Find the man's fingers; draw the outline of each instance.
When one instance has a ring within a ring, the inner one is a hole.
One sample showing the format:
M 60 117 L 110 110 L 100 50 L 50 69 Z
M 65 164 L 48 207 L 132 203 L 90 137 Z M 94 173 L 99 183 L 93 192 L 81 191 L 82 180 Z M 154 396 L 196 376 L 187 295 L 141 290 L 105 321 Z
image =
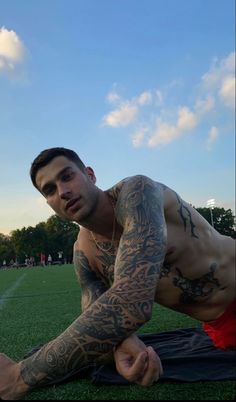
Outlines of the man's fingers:
M 163 374 L 163 368 L 162 363 L 160 358 L 153 348 L 152 347 L 153 352 L 151 353 L 155 353 L 159 366 L 159 375 L 156 381 L 160 378 L 159 377 Z
M 127 368 L 125 377 L 128 381 L 133 382 L 137 381 L 139 378 L 143 376 L 148 366 L 148 355 L 146 351 L 142 352 L 141 351 L 136 359 L 129 368 Z M 117 371 L 121 372 L 120 370 Z
M 123 353 L 121 349 L 117 349 L 114 353 L 117 371 L 125 378 L 129 381 L 144 386 L 149 386 L 159 379 L 163 372 L 161 361 L 159 357 L 151 346 L 148 347 L 145 347 L 145 350 L 138 353 L 137 352 L 135 357 L 130 353 L 124 352 Z
M 163 370 L 161 361 L 159 357 L 151 346 L 150 345 L 147 349 L 148 355 L 148 366 L 145 373 L 144 374 L 136 383 L 143 386 L 151 386 L 154 382 L 158 380 L 161 374 L 162 375 L 163 374 Z

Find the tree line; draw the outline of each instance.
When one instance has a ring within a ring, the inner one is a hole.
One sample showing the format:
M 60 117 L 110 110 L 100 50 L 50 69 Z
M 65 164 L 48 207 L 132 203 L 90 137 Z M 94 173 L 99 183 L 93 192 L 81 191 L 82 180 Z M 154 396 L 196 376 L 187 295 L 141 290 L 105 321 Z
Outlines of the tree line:
M 58 252 L 62 253 L 64 261 L 71 263 L 73 259 L 73 245 L 79 232 L 79 225 L 75 223 L 64 220 L 56 215 L 52 215 L 46 222 L 41 222 L 34 227 L 30 226 L 21 229 L 13 230 L 9 236 L 0 234 L 0 266 L 2 266 L 5 259 L 7 265 L 11 265 L 13 261 L 20 265 L 25 263 L 26 259 L 32 259 L 35 265 L 39 265 L 42 253 L 47 258 L 50 253 L 53 261 L 58 261 Z
M 203 207 L 205 208 L 200 207 L 202 208 L 196 208 L 196 210 L 212 225 L 213 223 L 214 228 L 221 234 L 227 236 L 229 236 L 235 239 L 236 238 L 235 223 L 235 216 L 233 215 L 233 211 L 230 209 L 225 210 L 224 208 L 214 207 L 211 211 L 210 208 Z
M 58 252 L 62 252 L 64 260 L 70 264 L 73 260 L 73 246 L 79 232 L 79 225 L 75 223 L 64 220 L 56 215 L 52 215 L 46 222 L 41 222 L 34 227 L 30 226 L 21 229 L 13 230 L 9 236 L 0 233 L 0 266 L 2 266 L 4 260 L 8 266 L 11 261 L 17 261 L 18 264 L 24 264 L 27 257 L 33 259 L 36 265 L 40 263 L 40 257 L 42 253 L 47 257 L 50 253 L 53 261 L 58 261 Z M 195 208 L 219 233 L 236 238 L 234 215 L 231 209 L 226 210 L 223 208 L 214 207 L 212 211 L 208 208 Z

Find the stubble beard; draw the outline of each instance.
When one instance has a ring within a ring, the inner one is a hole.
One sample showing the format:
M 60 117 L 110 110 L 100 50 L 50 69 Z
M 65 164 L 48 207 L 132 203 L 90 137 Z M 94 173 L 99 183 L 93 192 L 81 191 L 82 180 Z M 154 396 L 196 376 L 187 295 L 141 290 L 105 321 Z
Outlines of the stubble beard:
M 86 213 L 80 218 L 77 220 L 76 218 L 76 221 L 79 225 L 87 227 L 85 226 L 90 223 L 91 223 L 92 217 L 96 211 L 98 204 L 98 195 L 99 197 L 98 191 L 94 196 L 93 194 L 93 199 L 91 203 L 91 207 L 88 209 L 87 213 Z

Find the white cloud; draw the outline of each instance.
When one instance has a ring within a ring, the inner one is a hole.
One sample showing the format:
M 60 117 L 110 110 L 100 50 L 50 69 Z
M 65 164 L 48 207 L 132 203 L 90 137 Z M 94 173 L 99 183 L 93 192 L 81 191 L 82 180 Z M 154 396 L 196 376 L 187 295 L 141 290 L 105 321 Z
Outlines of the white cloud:
M 163 96 L 161 91 L 160 90 L 156 90 L 157 104 L 158 105 L 162 105 L 163 103 Z
M 121 98 L 115 88 L 106 96 L 110 103 L 116 103 L 116 107 L 109 113 L 103 117 L 104 124 L 114 128 L 122 126 L 131 126 L 133 133 L 131 140 L 134 147 L 146 146 L 153 147 L 162 145 L 166 145 L 188 133 L 190 133 L 200 125 L 203 119 L 209 122 L 211 118 L 215 119 L 218 113 L 223 114 L 222 106 L 233 107 L 235 103 L 235 52 L 231 52 L 228 56 L 220 60 L 215 59 L 212 65 L 206 73 L 201 78 L 200 85 L 195 86 L 196 95 L 191 106 L 184 104 L 181 106 L 173 106 L 173 97 L 168 101 L 167 97 L 172 87 L 183 86 L 182 81 L 172 81 L 170 84 L 163 87 L 165 96 L 165 106 L 163 99 L 163 92 L 159 89 L 145 90 L 135 97 L 126 100 Z M 206 142 L 209 150 L 218 136 L 218 129 L 214 126 L 215 121 L 211 122 L 212 127 Z M 211 110 L 215 112 L 210 114 Z M 166 91 L 167 86 L 169 90 Z
M 148 146 L 150 147 L 154 147 L 160 145 L 165 145 L 171 142 L 178 137 L 178 130 L 176 126 L 172 125 L 169 124 L 160 120 L 158 120 L 156 129 L 153 135 L 149 138 L 148 142 Z
M 135 103 L 136 103 L 142 106 L 148 104 L 150 104 L 152 100 L 152 96 L 150 92 L 151 91 L 146 91 L 144 92 L 136 98 Z
M 23 63 L 25 56 L 25 47 L 23 43 L 19 38 L 16 33 L 12 30 L 8 30 L 3 26 L 0 30 L 0 72 L 13 72 L 18 64 Z
M 108 114 L 104 116 L 103 121 L 105 125 L 108 125 L 113 127 L 126 126 L 133 122 L 134 122 L 138 113 L 138 108 L 134 105 L 128 101 L 127 102 L 123 102 L 118 108 L 112 111 Z
M 216 140 L 218 137 L 219 133 L 219 129 L 217 127 L 213 126 L 210 131 L 206 142 L 207 146 L 208 151 L 209 150 L 211 149 L 213 144 Z
M 152 101 L 152 95 L 150 91 L 146 91 L 142 92 L 139 96 L 135 97 L 130 100 L 123 100 L 120 96 L 116 91 L 112 91 L 107 94 L 106 98 L 109 103 L 118 103 L 118 107 L 103 117 L 103 123 L 114 128 L 122 126 L 126 126 L 134 122 L 139 112 L 139 109 L 145 105 L 149 105 Z
M 235 70 L 235 52 L 231 52 L 227 57 L 221 60 L 215 59 L 209 71 L 202 76 L 202 80 L 205 86 L 208 87 L 218 87 L 224 77 L 230 74 L 234 74 Z
M 220 97 L 221 97 L 225 104 L 231 108 L 234 108 L 235 106 L 235 77 L 231 76 L 227 76 L 222 82 L 222 84 L 219 93 Z
M 139 112 L 140 108 L 146 105 L 150 105 L 152 101 L 152 95 L 150 91 L 145 91 L 136 97 L 135 97 L 130 100 L 123 100 L 120 96 L 116 91 L 112 91 L 107 94 L 106 99 L 111 103 L 118 103 L 117 107 L 109 113 L 103 117 L 103 123 L 114 128 L 122 126 L 126 126 L 134 122 Z
M 235 104 L 235 52 L 231 52 L 227 57 L 219 61 L 215 59 L 212 66 L 208 72 L 202 76 L 202 80 L 204 87 L 211 91 L 216 93 L 225 106 L 232 108 Z
M 139 129 L 133 134 L 132 139 L 132 143 L 134 147 L 140 147 L 142 145 L 143 141 L 143 140 L 145 136 L 148 131 L 148 127 L 142 127 Z
M 195 104 L 195 109 L 197 114 L 199 118 L 203 116 L 209 112 L 214 108 L 215 104 L 215 100 L 212 95 L 208 95 L 205 99 L 197 99 L 196 103 Z
M 106 99 L 107 99 L 109 103 L 115 103 L 120 101 L 121 99 L 121 97 L 116 93 L 118 92 L 112 91 L 108 93 Z
M 192 112 L 190 111 L 188 107 L 181 107 L 180 109 L 179 107 L 178 115 L 179 115 L 177 123 L 177 127 L 180 132 L 190 131 L 197 126 L 197 119 L 196 115 Z
M 166 145 L 178 138 L 182 136 L 186 133 L 189 132 L 195 128 L 198 122 L 197 115 L 191 111 L 188 107 L 179 107 L 178 112 L 178 116 L 176 124 L 170 124 L 161 120 L 162 119 L 157 119 L 157 125 L 153 135 L 149 138 L 148 143 L 148 147 L 154 147 L 160 145 Z

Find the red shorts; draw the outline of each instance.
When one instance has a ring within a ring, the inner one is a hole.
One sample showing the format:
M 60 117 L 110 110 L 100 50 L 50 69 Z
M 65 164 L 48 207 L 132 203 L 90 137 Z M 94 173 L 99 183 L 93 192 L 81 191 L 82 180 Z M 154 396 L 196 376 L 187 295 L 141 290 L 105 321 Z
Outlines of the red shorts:
M 212 340 L 215 346 L 222 349 L 236 349 L 236 300 L 234 300 L 228 307 L 224 313 L 220 317 L 215 320 L 208 323 L 203 323 L 203 329 L 209 336 Z

